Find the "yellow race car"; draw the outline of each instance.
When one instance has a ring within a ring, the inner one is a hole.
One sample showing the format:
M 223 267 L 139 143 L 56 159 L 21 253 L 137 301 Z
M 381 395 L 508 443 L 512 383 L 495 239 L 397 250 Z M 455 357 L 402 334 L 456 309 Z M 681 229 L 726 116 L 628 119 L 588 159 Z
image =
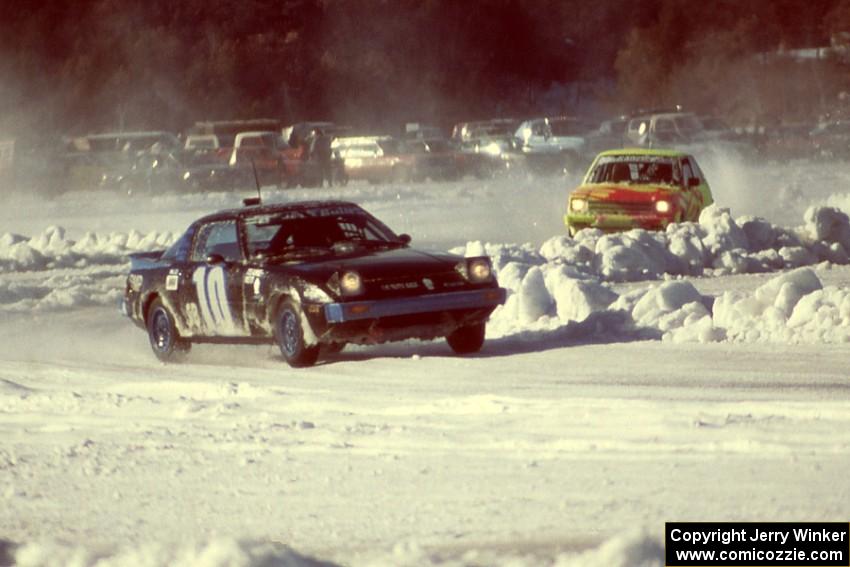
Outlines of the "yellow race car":
M 564 219 L 571 236 L 583 228 L 597 228 L 610 232 L 641 228 L 652 230 L 664 230 L 669 223 L 698 220 L 701 210 L 714 202 L 709 185 L 693 156 L 679 151 L 652 149 L 622 149 L 602 152 L 595 158 L 581 185 L 570 194 Z

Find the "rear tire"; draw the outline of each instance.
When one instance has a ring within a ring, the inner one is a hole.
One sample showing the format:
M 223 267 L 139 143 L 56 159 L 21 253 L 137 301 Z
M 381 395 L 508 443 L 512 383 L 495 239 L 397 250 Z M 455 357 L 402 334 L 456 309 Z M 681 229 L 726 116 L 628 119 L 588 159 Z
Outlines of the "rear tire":
M 296 368 L 313 366 L 319 357 L 319 345 L 307 345 L 304 338 L 301 309 L 289 300 L 285 300 L 277 312 L 275 327 L 275 337 L 283 357 L 290 366 Z
M 485 339 L 486 323 L 479 323 L 479 324 L 461 327 L 446 337 L 448 344 L 456 354 L 469 354 L 477 352 L 482 348 Z
M 155 356 L 161 361 L 167 363 L 181 361 L 190 350 L 191 344 L 187 341 L 180 338 L 174 322 L 174 318 L 159 298 L 153 301 L 148 311 L 147 326 L 150 343 Z

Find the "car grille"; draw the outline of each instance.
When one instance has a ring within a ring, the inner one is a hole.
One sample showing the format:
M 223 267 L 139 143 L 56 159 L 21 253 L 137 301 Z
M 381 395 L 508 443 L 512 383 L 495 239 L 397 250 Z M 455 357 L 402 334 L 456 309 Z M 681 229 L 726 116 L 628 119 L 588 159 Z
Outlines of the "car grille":
M 625 215 L 632 216 L 650 214 L 655 213 L 654 203 L 650 202 L 616 202 L 592 201 L 588 203 L 588 210 L 590 214 L 605 215 Z
M 401 277 L 368 279 L 364 281 L 367 295 L 376 295 L 384 297 L 391 297 L 412 296 L 433 293 L 441 293 L 461 288 L 466 284 L 458 272 L 452 272 L 415 275 L 409 275 Z

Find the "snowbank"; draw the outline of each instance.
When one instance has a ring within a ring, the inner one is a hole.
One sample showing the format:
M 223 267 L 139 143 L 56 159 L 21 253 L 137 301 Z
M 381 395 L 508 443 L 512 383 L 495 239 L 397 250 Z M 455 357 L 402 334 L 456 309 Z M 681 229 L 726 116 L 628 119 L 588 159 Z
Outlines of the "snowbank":
M 72 565 L 82 567 L 226 567 L 233 566 L 256 567 L 273 565 L 283 567 L 334 567 L 332 563 L 311 559 L 279 544 L 243 542 L 227 538 L 221 538 L 202 543 L 189 543 L 171 546 L 160 544 L 148 544 L 110 552 L 51 541 L 27 543 L 16 548 L 6 543 L 17 567 L 45 567 L 59 565 Z
M 704 210 L 698 222 L 670 225 L 664 233 L 635 229 L 624 233 L 605 234 L 593 228 L 580 231 L 574 239 L 566 235 L 550 238 L 536 251 L 529 246 L 473 243 L 454 251 L 468 256 L 491 255 L 501 285 L 510 291 L 505 305 L 494 312 L 488 332 L 494 338 L 556 329 L 571 322 L 579 322 L 603 310 L 622 310 L 631 316 L 634 330 L 651 331 L 664 340 L 691 341 L 847 342 L 847 290 L 823 289 L 813 271 L 795 269 L 824 262 L 843 264 L 850 262 L 850 217 L 834 207 L 809 207 L 804 216 L 804 224 L 794 230 L 776 226 L 761 218 L 744 216 L 734 219 L 727 208 L 710 207 Z M 682 276 L 713 276 L 781 271 L 794 270 L 771 281 L 753 295 L 726 293 L 713 305 L 713 298 L 703 297 L 689 282 L 669 281 L 619 296 L 608 287 L 610 283 L 664 279 Z M 616 328 L 611 333 L 621 334 L 624 329 Z
M 128 253 L 147 251 L 167 248 L 174 240 L 174 235 L 170 232 L 153 232 L 143 235 L 134 230 L 128 233 L 114 232 L 107 234 L 97 234 L 89 231 L 80 239 L 76 241 L 67 238 L 63 227 L 51 226 L 32 238 L 10 233 L 0 234 L 0 272 L 31 271 L 99 265 L 124 264 Z
M 563 235 L 544 242 L 539 252 L 544 261 L 569 265 L 585 276 L 608 281 L 635 281 L 659 278 L 663 275 L 718 275 L 766 272 L 811 265 L 825 261 L 843 265 L 850 262 L 850 221 L 845 213 L 834 207 L 809 207 L 804 216 L 804 225 L 794 229 L 780 227 L 758 217 L 744 216 L 734 219 L 728 209 L 713 206 L 703 210 L 698 223 L 685 223 L 670 225 L 665 232 L 655 232 L 639 229 L 607 235 L 596 229 L 584 229 L 573 239 Z
M 629 318 L 625 325 L 613 319 L 614 324 L 606 331 L 614 338 L 629 330 L 642 337 L 652 336 L 672 342 L 708 342 L 835 343 L 850 343 L 850 288 L 825 287 L 811 268 L 799 268 L 776 276 L 750 294 L 736 291 L 725 292 L 716 299 L 701 295 L 691 282 L 680 280 L 673 280 L 630 291 L 619 295 L 603 284 L 571 278 L 562 266 L 547 264 L 532 267 L 517 287 L 511 289 L 506 304 L 494 311 L 488 333 L 495 338 L 545 330 L 553 331 L 601 312 L 625 312 Z
M 33 542 L 18 546 L 0 540 L 0 560 L 4 550 L 18 567 L 44 567 L 56 565 L 72 565 L 82 567 L 223 567 L 228 566 L 255 567 L 267 566 L 286 567 L 335 567 L 336 563 L 310 558 L 280 544 L 234 540 L 230 538 L 220 538 L 201 543 L 186 543 L 178 545 L 145 544 L 112 551 L 108 551 L 52 541 Z M 661 567 L 663 563 L 663 547 L 660 539 L 645 532 L 636 531 L 612 537 L 598 546 L 582 551 L 552 551 L 545 545 L 536 550 L 532 547 L 519 552 L 501 548 L 492 550 L 484 546 L 467 550 L 434 552 L 414 542 L 403 542 L 395 545 L 392 550 L 355 553 L 351 564 L 376 566 L 393 565 L 397 567 L 420 566 L 482 565 L 528 567 L 544 564 L 556 567 Z
M 562 551 L 571 548 L 569 544 L 558 546 L 558 550 L 551 550 L 552 545 L 543 544 L 538 547 L 526 544 L 520 544 L 521 550 L 499 549 L 476 548 L 454 552 L 448 551 L 433 552 L 415 542 L 398 543 L 389 554 L 371 554 L 353 561 L 352 565 L 410 567 L 418 566 L 449 567 L 464 565 L 486 565 L 512 567 L 537 567 L 541 565 L 556 567 L 662 567 L 664 560 L 664 550 L 660 539 L 642 531 L 634 531 L 612 537 L 598 546 L 582 551 Z

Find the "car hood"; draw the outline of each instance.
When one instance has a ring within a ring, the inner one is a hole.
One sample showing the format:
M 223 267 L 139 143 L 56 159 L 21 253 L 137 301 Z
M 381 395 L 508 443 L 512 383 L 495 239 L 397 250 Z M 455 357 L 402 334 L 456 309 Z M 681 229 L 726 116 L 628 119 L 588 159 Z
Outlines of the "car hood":
M 315 261 L 304 262 L 297 265 L 297 271 L 310 279 L 315 278 L 322 282 L 336 272 L 349 270 L 356 271 L 366 280 L 385 278 L 391 279 L 411 275 L 419 276 L 453 271 L 457 263 L 464 259 L 460 256 L 439 252 L 428 252 L 410 248 L 368 251 L 347 255 L 333 256 Z M 295 266 L 288 262 L 287 269 L 291 270 Z
M 593 184 L 580 186 L 571 193 L 571 198 L 582 198 L 594 201 L 639 202 L 655 201 L 660 198 L 667 198 L 678 194 L 682 191 L 674 186 L 651 184 Z

